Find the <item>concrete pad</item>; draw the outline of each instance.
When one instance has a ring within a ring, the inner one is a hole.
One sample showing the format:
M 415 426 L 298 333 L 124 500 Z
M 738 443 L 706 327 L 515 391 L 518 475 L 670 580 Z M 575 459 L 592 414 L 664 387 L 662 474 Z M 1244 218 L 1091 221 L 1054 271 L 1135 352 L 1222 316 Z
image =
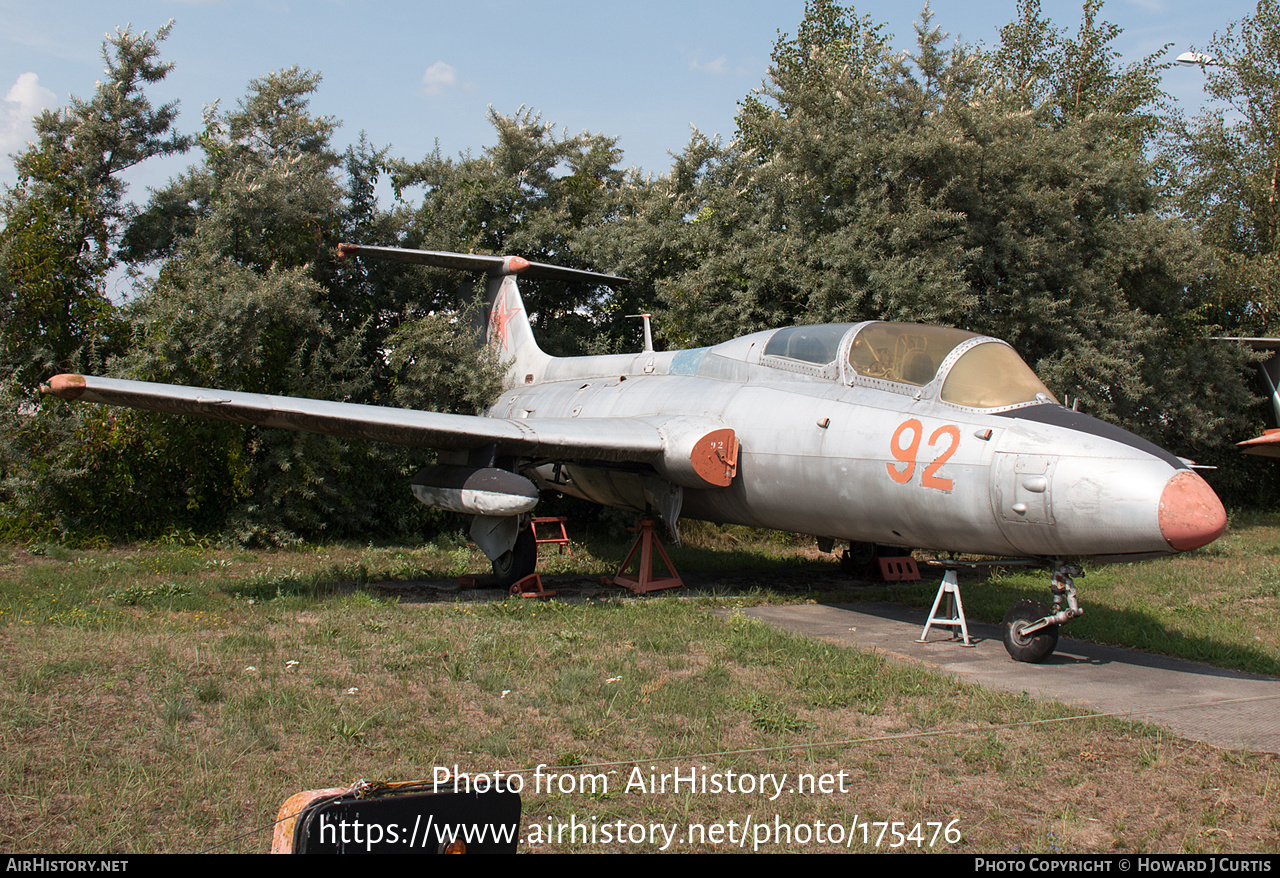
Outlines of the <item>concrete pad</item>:
M 926 610 L 887 604 L 840 604 L 755 607 L 737 611 L 795 633 L 925 664 L 963 680 L 1006 691 L 1083 705 L 1097 712 L 1162 725 L 1182 737 L 1226 748 L 1280 753 L 1280 678 L 1251 675 L 1186 661 L 1061 637 L 1055 653 L 1040 665 L 1014 662 L 1004 648 L 1000 626 L 969 622 L 971 648 L 951 637 L 951 629 L 933 627 L 926 643 L 918 643 L 927 618 Z

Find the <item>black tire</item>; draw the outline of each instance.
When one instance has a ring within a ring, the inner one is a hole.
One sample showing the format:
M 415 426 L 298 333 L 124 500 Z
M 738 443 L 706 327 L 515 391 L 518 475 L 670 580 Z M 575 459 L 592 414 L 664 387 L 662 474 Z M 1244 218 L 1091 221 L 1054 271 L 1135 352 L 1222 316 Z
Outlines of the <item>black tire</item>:
M 492 562 L 492 571 L 498 582 L 499 587 L 508 588 L 525 577 L 535 572 L 538 558 L 537 544 L 531 528 L 526 528 L 519 533 L 513 548 Z
M 870 573 L 871 567 L 876 557 L 877 547 L 875 543 L 851 542 L 848 548 L 842 557 L 842 568 L 848 574 L 858 579 L 865 579 Z
M 855 542 L 850 544 L 850 557 L 858 572 L 864 572 L 871 567 L 877 557 L 879 548 L 875 543 Z
M 1055 649 L 1058 641 L 1059 631 L 1057 625 L 1050 625 L 1029 635 L 1022 634 L 1022 629 L 1028 624 L 1049 615 L 1049 610 L 1044 604 L 1030 600 L 1023 600 L 1012 606 L 1004 616 L 1004 645 L 1013 660 L 1037 664 L 1047 658 Z

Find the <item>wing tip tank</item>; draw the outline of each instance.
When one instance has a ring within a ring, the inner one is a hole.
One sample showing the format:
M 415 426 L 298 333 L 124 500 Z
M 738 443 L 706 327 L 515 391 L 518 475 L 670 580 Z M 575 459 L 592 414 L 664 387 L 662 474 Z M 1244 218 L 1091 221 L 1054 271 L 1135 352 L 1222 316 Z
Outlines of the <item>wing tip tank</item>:
M 84 377 L 78 374 L 60 374 L 52 377 L 40 385 L 40 392 L 45 395 L 51 395 L 66 400 L 77 400 L 86 390 L 86 381 Z

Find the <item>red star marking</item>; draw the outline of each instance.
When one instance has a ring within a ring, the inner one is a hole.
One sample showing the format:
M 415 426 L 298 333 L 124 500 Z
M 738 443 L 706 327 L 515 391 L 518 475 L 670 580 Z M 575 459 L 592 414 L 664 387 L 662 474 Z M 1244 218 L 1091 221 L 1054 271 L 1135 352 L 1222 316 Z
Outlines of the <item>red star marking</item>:
M 519 313 L 520 308 L 511 308 L 506 305 L 506 294 L 504 289 L 499 300 L 496 300 L 490 315 L 490 339 L 497 339 L 500 344 L 505 345 L 506 341 L 506 328 L 512 318 Z

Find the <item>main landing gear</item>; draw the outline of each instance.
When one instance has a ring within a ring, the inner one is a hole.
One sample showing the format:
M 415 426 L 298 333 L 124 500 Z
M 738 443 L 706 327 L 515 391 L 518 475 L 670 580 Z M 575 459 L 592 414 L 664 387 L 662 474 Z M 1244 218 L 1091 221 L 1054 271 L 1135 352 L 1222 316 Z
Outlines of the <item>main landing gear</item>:
M 1041 662 L 1051 654 L 1057 645 L 1059 626 L 1083 615 L 1083 609 L 1079 606 L 1073 578 L 1084 575 L 1078 566 L 1059 562 L 1054 570 L 1051 590 L 1054 597 L 1052 611 L 1040 602 L 1029 600 L 1020 601 L 1009 609 L 1003 620 L 1005 648 L 1014 660 L 1035 663 Z
M 518 534 L 514 547 L 491 562 L 493 574 L 497 578 L 499 587 L 508 588 L 520 580 L 534 573 L 537 565 L 538 550 L 535 536 L 531 527 L 525 526 Z

